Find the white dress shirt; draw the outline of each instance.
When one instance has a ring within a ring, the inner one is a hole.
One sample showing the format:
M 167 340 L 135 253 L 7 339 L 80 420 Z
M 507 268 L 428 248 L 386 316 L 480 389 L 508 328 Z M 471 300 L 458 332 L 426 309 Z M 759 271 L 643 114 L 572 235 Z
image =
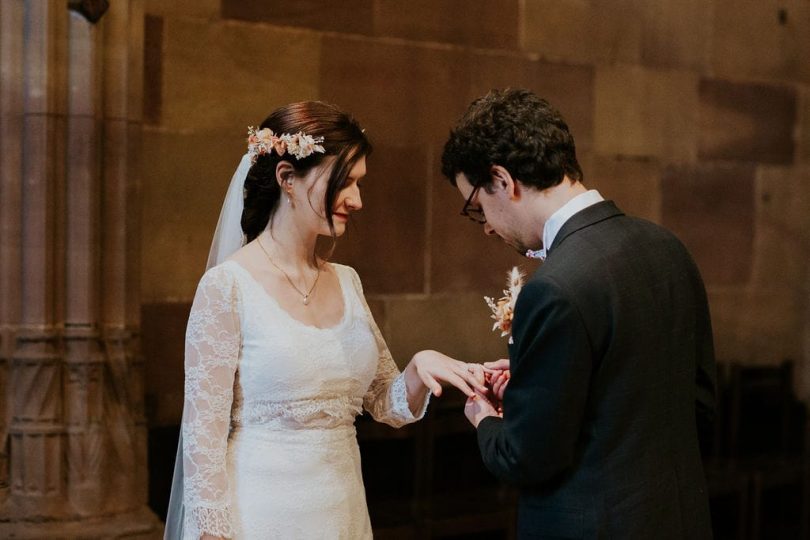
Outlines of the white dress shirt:
M 528 250 L 526 256 L 530 258 L 538 258 L 545 261 L 549 249 L 557 235 L 565 223 L 573 216 L 584 209 L 605 200 L 597 190 L 590 190 L 573 198 L 551 215 L 544 225 L 543 236 L 543 247 L 539 250 Z

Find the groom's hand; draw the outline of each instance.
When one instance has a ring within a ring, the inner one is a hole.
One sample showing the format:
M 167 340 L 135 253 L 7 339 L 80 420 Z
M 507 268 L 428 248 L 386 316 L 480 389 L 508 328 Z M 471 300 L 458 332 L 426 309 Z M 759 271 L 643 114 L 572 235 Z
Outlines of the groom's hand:
M 490 389 L 490 399 L 498 412 L 502 412 L 501 404 L 503 400 L 504 392 L 511 376 L 509 368 L 509 359 L 501 359 L 494 362 L 487 362 L 483 364 L 485 371 L 488 386 Z
M 489 371 L 508 371 L 510 367 L 510 363 L 509 359 L 501 359 L 491 362 L 487 362 L 483 363 L 484 368 Z
M 468 398 L 465 404 L 465 415 L 472 425 L 477 428 L 480 421 L 489 416 L 502 417 L 502 414 L 498 412 L 489 400 L 482 394 L 477 392 L 474 396 Z

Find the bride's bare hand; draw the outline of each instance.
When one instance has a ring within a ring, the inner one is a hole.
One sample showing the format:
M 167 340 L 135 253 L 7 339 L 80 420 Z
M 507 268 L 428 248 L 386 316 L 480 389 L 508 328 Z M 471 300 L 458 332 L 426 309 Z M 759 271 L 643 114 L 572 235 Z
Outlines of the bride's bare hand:
M 483 368 L 478 364 L 469 364 L 456 360 L 436 351 L 425 350 L 416 354 L 409 365 L 413 367 L 422 383 L 436 396 L 440 396 L 442 392 L 441 382 L 445 382 L 457 388 L 470 398 L 477 392 L 486 393 L 488 389 L 485 385 Z

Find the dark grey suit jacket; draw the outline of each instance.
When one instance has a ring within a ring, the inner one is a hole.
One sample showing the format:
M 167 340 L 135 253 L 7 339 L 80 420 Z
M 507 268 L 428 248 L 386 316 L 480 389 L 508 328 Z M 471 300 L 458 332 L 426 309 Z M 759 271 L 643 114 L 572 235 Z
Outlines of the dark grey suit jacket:
M 611 201 L 604 201 L 575 214 L 560 230 L 543 265 L 524 286 L 516 303 L 510 359 L 512 377 L 504 397 L 504 418 L 487 417 L 478 426 L 478 440 L 484 463 L 499 479 L 521 486 L 517 531 L 520 538 L 710 539 L 711 529 L 705 480 L 698 444 L 698 424 L 711 422 L 714 409 L 715 369 L 711 328 L 705 290 L 697 268 L 684 246 L 668 231 L 650 222 L 625 216 Z

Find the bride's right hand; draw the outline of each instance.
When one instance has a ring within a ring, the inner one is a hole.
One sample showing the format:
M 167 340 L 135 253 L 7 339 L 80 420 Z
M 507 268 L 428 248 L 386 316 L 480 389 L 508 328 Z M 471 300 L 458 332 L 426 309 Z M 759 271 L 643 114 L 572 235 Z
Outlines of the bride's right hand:
M 439 352 L 430 350 L 426 350 L 416 353 L 406 369 L 410 368 L 414 370 L 425 387 L 438 397 L 442 392 L 441 382 L 445 382 L 457 388 L 470 398 L 477 392 L 486 393 L 488 389 L 485 385 L 483 368 L 478 364 L 470 364 L 456 360 Z

